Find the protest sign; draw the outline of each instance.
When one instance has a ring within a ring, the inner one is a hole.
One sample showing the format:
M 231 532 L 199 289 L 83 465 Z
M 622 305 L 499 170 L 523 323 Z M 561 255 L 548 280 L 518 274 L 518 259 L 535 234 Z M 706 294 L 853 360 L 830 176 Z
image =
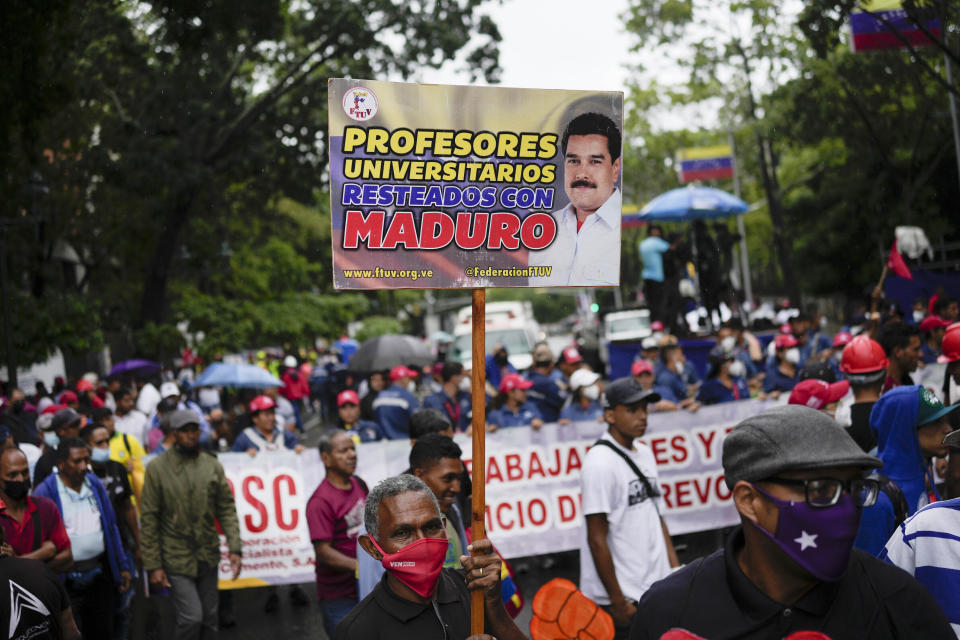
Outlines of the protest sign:
M 348 79 L 329 80 L 329 138 L 334 285 L 337 289 L 533 287 L 542 286 L 613 286 L 619 284 L 621 196 L 620 173 L 623 93 L 410 84 Z
M 486 445 L 487 472 L 485 522 L 487 534 L 506 558 L 579 549 L 583 520 L 580 504 L 580 469 L 587 451 L 605 429 L 602 423 L 577 423 L 568 425 L 546 424 L 538 432 L 528 427 L 502 429 L 487 436 Z M 261 454 L 253 459 L 242 453 L 219 455 L 236 498 L 243 545 L 243 571 L 241 581 L 230 582 L 225 539 L 222 546 L 221 588 L 229 588 L 313 581 L 314 554 L 305 518 L 306 501 L 323 479 L 324 471 L 316 449 L 298 455 L 288 451 Z M 664 516 L 673 535 L 731 526 L 739 521 L 723 478 L 720 456 L 723 437 L 736 423 L 776 404 L 752 400 L 701 408 L 697 413 L 673 412 L 651 414 L 645 442 L 651 447 L 658 465 L 660 483 L 667 509 Z M 410 445 L 408 439 L 359 444 L 357 474 L 371 487 L 384 478 L 406 471 Z M 468 470 L 472 466 L 468 436 L 457 435 Z

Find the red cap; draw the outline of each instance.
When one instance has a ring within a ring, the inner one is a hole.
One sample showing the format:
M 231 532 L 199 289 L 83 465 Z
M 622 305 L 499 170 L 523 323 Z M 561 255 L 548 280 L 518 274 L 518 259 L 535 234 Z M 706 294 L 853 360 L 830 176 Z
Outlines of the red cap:
M 51 404 L 42 410 L 41 415 L 46 414 L 54 414 L 61 410 L 66 409 L 66 405 L 62 404 Z
M 853 338 L 852 334 L 846 331 L 840 331 L 835 335 L 832 343 L 832 347 L 836 347 L 843 346 L 847 345 Z
M 783 333 L 776 336 L 774 340 L 776 350 L 787 349 L 795 347 L 799 344 L 796 338 L 791 333 Z
M 60 399 L 60 403 L 67 405 L 73 403 L 77 403 L 78 399 L 77 394 L 70 390 L 67 390 L 61 393 Z
M 533 383 L 525 379 L 517 373 L 511 373 L 504 376 L 499 386 L 500 391 L 505 393 L 517 389 L 528 389 L 532 387 Z
M 919 328 L 922 332 L 927 333 L 937 328 L 946 327 L 952 323 L 943 319 L 937 315 L 930 315 L 920 322 Z
M 338 408 L 346 404 L 350 404 L 359 405 L 359 398 L 357 393 L 352 390 L 348 389 L 339 393 L 337 397 L 337 406 Z
M 637 376 L 645 372 L 653 374 L 653 368 L 651 364 L 648 360 L 644 359 L 640 359 L 633 362 L 631 369 L 631 376 Z
M 391 380 L 395 381 L 403 377 L 415 378 L 418 376 L 418 372 L 403 365 L 398 365 L 391 369 L 389 375 Z
M 865 335 L 858 335 L 851 340 L 843 350 L 840 368 L 844 373 L 855 374 L 868 373 L 884 369 L 888 366 L 889 362 L 883 349 L 879 343 Z
M 249 404 L 249 409 L 252 414 L 263 410 L 274 409 L 276 406 L 275 402 L 268 396 L 261 395 L 254 398 Z
M 561 353 L 560 359 L 564 362 L 568 364 L 573 364 L 581 362 L 583 359 L 578 350 L 574 347 L 569 347 L 564 349 Z
M 953 324 L 946 334 L 941 344 L 942 355 L 938 356 L 937 363 L 950 363 L 960 360 L 960 324 Z
M 850 383 L 846 380 L 830 384 L 822 380 L 814 379 L 807 379 L 797 384 L 792 391 L 788 400 L 789 404 L 803 405 L 818 410 L 831 403 L 837 402 L 849 391 Z
M 664 331 L 665 327 L 664 322 L 657 320 L 651 323 L 651 330 L 655 332 L 659 331 L 660 332 Z
M 84 392 L 89 391 L 94 389 L 93 384 L 88 380 L 84 379 L 80 379 L 76 385 L 76 392 Z
M 781 325 L 780 324 L 779 330 L 781 334 L 789 334 L 793 332 L 789 323 L 785 323 Z

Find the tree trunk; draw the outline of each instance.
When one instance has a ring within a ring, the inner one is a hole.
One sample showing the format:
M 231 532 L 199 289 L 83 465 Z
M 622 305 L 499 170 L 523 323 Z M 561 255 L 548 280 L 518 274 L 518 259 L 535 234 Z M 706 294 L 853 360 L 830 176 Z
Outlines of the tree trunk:
M 768 162 L 767 151 L 768 143 L 758 129 L 755 133 L 761 178 L 768 203 L 768 207 L 773 229 L 774 249 L 791 303 L 799 307 L 801 303 L 800 292 L 793 268 L 792 246 L 784 238 L 784 221 L 779 191 L 773 171 L 772 160 Z M 747 91 L 747 102 L 750 120 L 756 125 L 756 105 L 753 94 L 748 56 L 738 41 L 733 43 L 742 59 Z
M 177 247 L 180 233 L 189 218 L 189 214 L 196 192 L 190 189 L 175 198 L 175 206 L 168 212 L 144 275 L 143 287 L 140 310 L 135 327 L 139 329 L 150 323 L 161 324 L 165 321 L 167 310 L 167 286 L 171 267 Z
M 792 246 L 784 239 L 784 225 L 782 207 L 778 190 L 772 175 L 773 168 L 768 160 L 766 150 L 767 142 L 759 131 L 756 135 L 758 151 L 759 164 L 763 186 L 768 202 L 769 215 L 771 219 L 774 245 L 786 289 L 791 303 L 799 308 L 801 302 L 799 289 L 793 268 Z

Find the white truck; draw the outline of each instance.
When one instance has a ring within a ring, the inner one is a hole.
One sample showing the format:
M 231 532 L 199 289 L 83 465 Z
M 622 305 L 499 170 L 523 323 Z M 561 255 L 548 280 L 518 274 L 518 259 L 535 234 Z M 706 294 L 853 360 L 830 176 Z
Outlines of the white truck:
M 532 304 L 528 301 L 487 303 L 485 310 L 485 353 L 490 355 L 497 344 L 502 345 L 506 348 L 510 362 L 519 372 L 528 369 L 532 363 L 532 351 L 535 344 L 545 336 L 532 313 Z M 453 332 L 454 338 L 449 355 L 452 360 L 463 363 L 465 368 L 472 369 L 472 307 L 465 307 L 458 310 L 456 324 Z

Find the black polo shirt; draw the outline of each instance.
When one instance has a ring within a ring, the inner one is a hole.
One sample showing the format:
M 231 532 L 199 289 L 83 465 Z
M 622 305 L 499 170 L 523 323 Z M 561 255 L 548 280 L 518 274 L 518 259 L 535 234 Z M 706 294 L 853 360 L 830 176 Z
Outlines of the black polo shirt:
M 640 600 L 630 635 L 631 640 L 658 639 L 670 629 L 683 629 L 710 640 L 733 639 L 780 639 L 800 630 L 819 631 L 833 640 L 869 638 L 873 640 L 904 638 L 956 640 L 947 619 L 925 588 L 906 572 L 855 549 L 847 569 L 839 583 L 821 582 L 792 606 L 786 606 L 767 597 L 744 575 L 737 562 L 737 553 L 744 545 L 743 530 L 738 527 L 728 539 L 724 549 L 697 561 L 653 585 Z
M 422 605 L 400 598 L 387 585 L 387 573 L 370 593 L 339 623 L 334 634 L 334 640 L 462 640 L 470 636 L 470 597 L 462 573 L 453 569 L 445 569 L 440 573 L 435 600 Z

